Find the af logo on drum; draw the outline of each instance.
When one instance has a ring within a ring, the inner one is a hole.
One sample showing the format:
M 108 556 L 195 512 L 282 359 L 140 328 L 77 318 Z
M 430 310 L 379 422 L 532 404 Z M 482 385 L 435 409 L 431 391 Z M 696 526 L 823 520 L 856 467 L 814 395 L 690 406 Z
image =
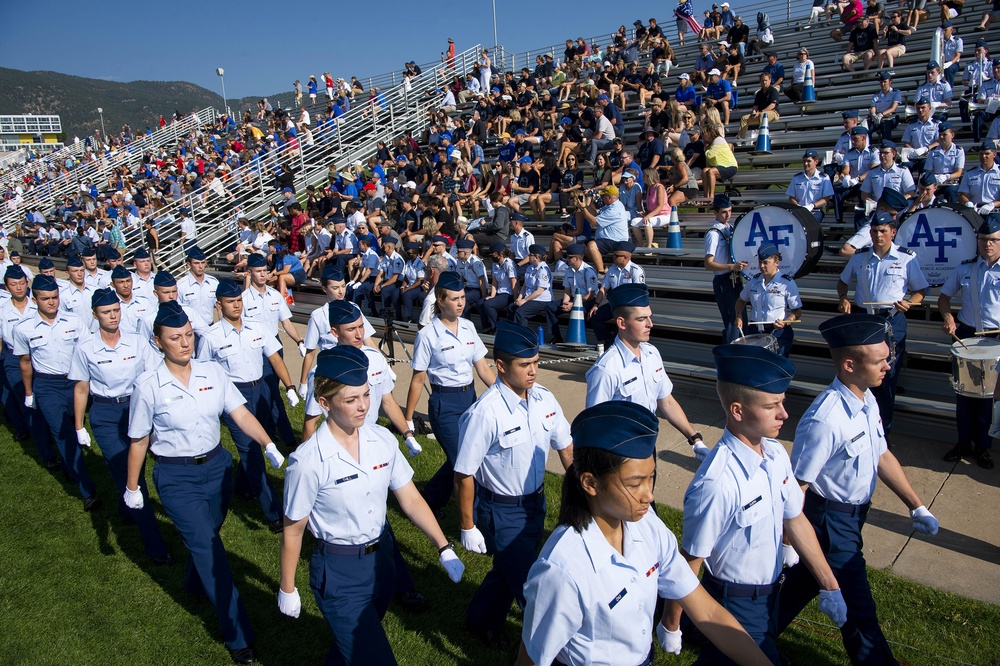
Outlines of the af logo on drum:
M 749 266 L 747 273 L 751 275 L 757 272 L 757 247 L 768 242 L 774 243 L 779 249 L 782 257 L 778 272 L 799 277 L 809 273 L 821 257 L 823 249 L 822 231 L 814 216 L 804 208 L 785 203 L 775 203 L 758 207 L 742 215 L 735 223 L 730 247 L 731 261 L 745 261 Z
M 896 242 L 900 246 L 914 251 L 931 287 L 941 286 L 949 275 L 963 262 L 976 256 L 976 231 L 982 222 L 981 216 L 973 209 L 948 203 L 938 205 L 905 214 L 901 217 Z

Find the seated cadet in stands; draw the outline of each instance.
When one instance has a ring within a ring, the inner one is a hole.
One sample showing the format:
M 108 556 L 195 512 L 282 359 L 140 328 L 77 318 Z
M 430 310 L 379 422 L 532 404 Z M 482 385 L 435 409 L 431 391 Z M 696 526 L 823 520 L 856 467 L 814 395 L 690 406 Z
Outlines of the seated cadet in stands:
M 645 284 L 645 275 L 643 269 L 630 261 L 636 245 L 628 241 L 616 242 L 613 249 L 614 261 L 602 280 L 600 288 L 595 296 L 593 303 L 587 310 L 595 334 L 599 342 L 604 343 L 607 348 L 613 343 L 615 332 L 614 327 L 609 327 L 607 323 L 612 317 L 612 307 L 610 302 L 602 304 L 611 290 L 622 284 Z
M 932 149 L 938 146 L 938 122 L 931 117 L 931 108 L 928 98 L 919 98 L 916 103 L 917 117 L 907 125 L 902 140 L 904 147 L 900 152 L 903 163 L 910 163 L 914 172 L 918 173 L 923 170 L 923 158 Z
M 403 285 L 400 291 L 401 313 L 400 319 L 411 323 L 416 321 L 416 316 L 413 308 L 421 308 L 425 293 L 423 287 L 426 274 L 425 265 L 420 255 L 421 244 L 416 242 L 406 242 L 405 247 L 408 258 L 403 268 Z
M 887 187 L 883 189 L 882 194 L 877 203 L 875 211 L 870 215 L 861 217 L 861 224 L 856 232 L 839 250 L 840 256 L 849 257 L 859 250 L 870 247 L 872 243 L 871 234 L 871 225 L 873 217 L 883 213 L 893 220 L 897 220 L 900 215 L 909 208 L 912 200 L 906 198 L 900 191 Z
M 898 107 L 903 103 L 902 93 L 892 87 L 892 72 L 883 72 L 879 73 L 880 89 L 872 98 L 872 102 L 868 112 L 872 131 L 878 131 L 882 140 L 892 140 L 892 131 L 899 123 Z
M 997 146 L 993 140 L 986 139 L 981 142 L 979 149 L 979 165 L 970 169 L 963 175 L 958 188 L 958 202 L 969 207 L 975 207 L 981 215 L 986 216 L 1000 203 L 1000 165 L 996 165 Z
M 957 184 L 962 177 L 965 169 L 966 154 L 963 148 L 954 143 L 955 131 L 950 122 L 943 122 L 938 125 L 938 145 L 931 149 L 923 165 L 924 172 L 932 175 L 937 186 L 938 195 L 943 201 L 952 202 L 957 202 L 958 194 Z
M 871 169 L 861 187 L 861 197 L 866 206 L 865 210 L 866 214 L 874 209 L 882 194 L 883 190 L 888 187 L 900 192 L 905 196 L 911 196 L 915 191 L 915 186 L 913 178 L 909 170 L 895 163 L 896 151 L 896 144 L 890 141 L 883 141 L 879 147 L 879 164 Z M 858 227 L 858 219 L 854 222 Z
M 907 212 L 915 211 L 932 207 L 936 203 L 938 187 L 934 174 L 925 171 L 917 180 L 917 195 L 912 199 L 908 200 L 909 204 Z
M 928 99 L 930 103 L 933 117 L 939 121 L 947 121 L 947 112 L 953 97 L 952 87 L 945 81 L 941 75 L 940 65 L 935 61 L 930 61 L 926 68 L 926 81 L 917 88 L 914 98 L 918 100 L 924 98 Z
M 352 277 L 351 281 L 355 286 L 354 292 L 351 298 L 360 308 L 367 301 L 369 316 L 378 316 L 376 309 L 373 291 L 381 260 L 379 256 L 371 246 L 372 242 L 369 236 L 361 236 L 359 240 L 360 261 Z
M 868 146 L 869 130 L 861 125 L 851 129 L 851 147 L 844 155 L 840 170 L 833 178 L 834 195 L 833 200 L 835 215 L 838 223 L 843 223 L 845 207 L 854 208 L 857 201 L 861 185 L 865 180 L 870 169 L 878 164 L 878 150 Z
M 489 248 L 492 260 L 490 284 L 489 288 L 480 304 L 480 309 L 482 324 L 482 334 L 489 334 L 495 330 L 501 312 L 506 316 L 509 307 L 517 290 L 517 270 L 506 245 L 502 243 L 495 243 Z
M 476 243 L 471 240 L 460 240 L 456 242 L 458 262 L 455 269 L 463 278 L 465 286 L 466 302 L 461 316 L 469 319 L 472 308 L 479 309 L 483 299 L 489 292 L 489 284 L 485 264 L 477 255 L 472 253 Z
M 582 259 L 586 248 L 583 244 L 573 244 L 567 248 L 565 262 L 567 266 L 563 276 L 563 285 L 564 291 L 558 312 L 569 312 L 572 308 L 575 296 L 578 292 L 582 297 L 585 318 L 589 320 L 592 306 L 594 304 L 599 287 L 599 281 L 595 270 Z
M 385 236 L 382 242 L 383 256 L 379 263 L 378 270 L 372 290 L 373 295 L 378 293 L 381 297 L 382 312 L 389 309 L 396 318 L 401 318 L 400 289 L 405 262 L 401 255 L 395 251 L 397 242 L 395 236 Z
M 551 270 L 545 262 L 546 248 L 536 243 L 529 248 L 529 267 L 525 274 L 520 293 L 514 301 L 512 320 L 523 326 L 529 326 L 529 319 L 538 314 L 544 314 L 551 342 L 560 342 L 561 338 L 556 311 L 558 303 L 553 300 L 553 282 Z
M 852 130 L 859 125 L 858 117 L 859 113 L 857 109 L 849 109 L 841 113 L 844 130 L 839 136 L 833 148 L 833 154 L 831 162 L 824 167 L 824 171 L 832 178 L 837 173 L 839 165 L 843 164 L 845 154 L 849 151 L 852 146 Z M 867 136 L 865 140 L 865 145 L 867 145 Z
M 991 70 L 979 74 L 984 79 L 976 89 L 974 96 L 975 102 L 980 105 L 986 105 L 991 101 L 1000 100 L 1000 58 L 994 58 L 990 64 Z M 969 103 L 967 99 L 963 99 L 960 103 L 960 108 L 962 112 L 962 120 L 967 121 L 971 120 L 974 141 L 979 142 L 983 136 L 983 128 L 994 114 L 987 114 L 986 109 L 981 108 L 971 113 L 971 119 L 969 111 Z
M 789 357 L 794 335 L 791 325 L 801 319 L 802 303 L 796 283 L 790 275 L 778 275 L 781 256 L 776 245 L 772 243 L 765 243 L 758 248 L 757 254 L 760 272 L 752 277 L 744 287 L 736 304 L 734 324 L 737 329 L 744 330 L 743 312 L 748 304 L 750 308 L 749 318 L 757 324 L 746 326 L 745 333 L 765 333 L 774 335 L 778 343 L 778 353 L 785 358 Z
M 828 176 L 817 169 L 820 162 L 817 151 L 811 148 L 806 150 L 803 156 L 803 165 L 804 171 L 794 175 L 786 191 L 790 204 L 801 206 L 809 210 L 818 222 L 822 221 L 824 214 L 822 209 L 834 196 L 833 186 Z

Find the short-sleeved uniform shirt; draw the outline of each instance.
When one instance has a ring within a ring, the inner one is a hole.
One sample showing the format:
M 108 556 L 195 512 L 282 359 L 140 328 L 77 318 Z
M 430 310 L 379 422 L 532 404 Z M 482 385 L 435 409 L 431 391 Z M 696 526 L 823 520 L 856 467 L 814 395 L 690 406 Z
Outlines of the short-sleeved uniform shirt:
M 663 367 L 663 361 L 656 347 L 648 343 L 640 343 L 640 357 L 631 351 L 617 336 L 614 343 L 595 363 L 586 373 L 587 386 L 586 408 L 611 400 L 633 402 L 639 404 L 656 414 L 658 401 L 671 395 L 673 386 Z

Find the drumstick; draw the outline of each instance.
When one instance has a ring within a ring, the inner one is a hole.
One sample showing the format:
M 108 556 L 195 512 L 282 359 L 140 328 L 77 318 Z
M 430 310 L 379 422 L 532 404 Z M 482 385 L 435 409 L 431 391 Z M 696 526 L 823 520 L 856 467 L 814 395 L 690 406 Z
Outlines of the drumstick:
M 969 347 L 962 341 L 963 340 L 953 333 L 951 335 L 961 346 L 967 350 L 969 350 Z
M 989 330 L 981 331 L 976 331 L 974 334 L 978 336 L 996 334 L 1000 333 L 1000 329 L 993 329 Z
M 751 321 L 746 325 L 767 325 L 776 323 L 772 321 Z M 799 320 L 790 319 L 788 320 L 780 320 L 786 325 L 794 323 Z
M 865 306 L 894 306 L 896 302 L 866 302 L 862 304 Z M 917 307 L 923 304 L 921 303 L 911 303 L 909 307 Z

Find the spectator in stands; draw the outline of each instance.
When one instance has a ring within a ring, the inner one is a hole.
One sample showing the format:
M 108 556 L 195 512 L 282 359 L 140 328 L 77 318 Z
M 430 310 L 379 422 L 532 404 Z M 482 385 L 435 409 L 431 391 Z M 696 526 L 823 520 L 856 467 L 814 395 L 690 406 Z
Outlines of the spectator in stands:
M 993 0 L 991 9 L 984 12 L 977 30 L 982 31 L 988 30 L 990 24 L 994 21 L 1000 19 L 1000 0 Z
M 933 175 L 936 188 L 935 191 L 944 201 L 956 203 L 958 198 L 958 189 L 957 184 L 961 179 L 964 173 L 966 157 L 964 149 L 954 143 L 955 131 L 951 123 L 946 121 L 941 123 L 937 127 L 938 133 L 938 141 L 936 146 L 930 150 L 923 165 L 924 172 Z
M 737 136 L 741 140 L 746 138 L 747 131 L 750 126 L 756 127 L 760 126 L 761 118 L 766 116 L 769 123 L 779 120 L 780 116 L 778 109 L 778 92 L 771 82 L 771 74 L 767 71 L 763 71 L 760 76 L 761 87 L 756 91 L 752 108 L 750 113 L 743 116 L 740 121 L 740 128 Z
M 933 116 L 939 121 L 947 121 L 947 111 L 953 99 L 952 86 L 942 79 L 940 67 L 936 61 L 929 61 L 926 67 L 926 81 L 918 87 L 914 99 L 925 98 L 929 100 Z
M 942 22 L 954 19 L 961 15 L 965 0 L 942 0 L 940 3 L 941 7 L 940 11 Z
M 842 65 L 845 71 L 854 72 L 854 64 L 859 60 L 863 61 L 865 71 L 869 69 L 875 56 L 878 46 L 878 33 L 867 16 L 862 16 L 850 33 L 847 52 L 842 56 Z
M 730 27 L 725 40 L 731 45 L 735 45 L 741 55 L 745 55 L 749 39 L 749 26 L 745 25 L 740 17 L 736 16 L 732 26 Z
M 694 17 L 694 9 L 692 0 L 679 0 L 678 6 L 674 10 L 675 20 L 679 43 L 682 47 L 685 44 L 684 37 L 687 30 L 692 30 L 697 36 L 700 31 L 697 20 Z
M 599 274 L 604 273 L 603 255 L 613 252 L 616 242 L 628 240 L 629 216 L 624 206 L 618 199 L 619 191 L 615 185 L 607 185 L 597 192 L 601 206 L 598 211 L 595 207 L 596 201 L 589 197 L 578 205 L 576 211 L 578 227 L 596 228 L 593 240 L 588 241 L 586 255 Z
M 695 61 L 690 78 L 693 83 L 707 86 L 708 82 L 708 71 L 714 68 L 714 57 L 710 51 L 709 45 L 704 43 L 700 45 L 700 53 Z
M 801 101 L 802 97 L 807 69 L 812 72 L 814 84 L 816 72 L 814 63 L 809 57 L 808 49 L 801 47 L 797 54 L 796 62 L 793 66 L 792 77 L 792 83 L 784 89 L 784 93 L 792 102 L 797 104 Z
M 753 55 L 762 53 L 774 43 L 774 38 L 770 27 L 769 20 L 766 14 L 762 12 L 758 12 L 756 20 L 757 22 L 757 29 L 755 35 L 755 39 L 751 41 L 749 46 L 748 55 Z
M 901 10 L 894 10 L 890 22 L 883 26 L 882 35 L 877 53 L 877 66 L 880 70 L 885 67 L 892 68 L 896 59 L 906 53 L 906 39 L 913 31 L 907 24 L 902 22 L 902 14 Z
M 709 81 L 703 101 L 703 105 L 708 108 L 712 108 L 718 110 L 724 125 L 728 125 L 730 118 L 730 111 L 733 98 L 731 84 L 725 80 L 721 80 L 721 72 L 717 69 L 713 69 L 709 71 Z
M 927 0 L 907 0 L 906 5 L 908 12 L 906 23 L 915 31 L 920 21 L 928 17 L 928 13 L 925 9 Z
M 698 110 L 696 90 L 692 84 L 691 76 L 686 73 L 682 73 L 678 78 L 678 85 L 674 94 L 674 99 L 678 103 L 680 111 Z
M 736 175 L 738 168 L 738 163 L 731 146 L 725 139 L 723 126 L 718 124 L 710 124 L 705 127 L 705 141 L 709 143 L 705 150 L 706 166 L 702 173 L 702 181 L 705 198 L 714 199 L 716 183 L 730 180 Z
M 778 60 L 777 52 L 769 51 L 765 53 L 767 62 L 762 70 L 771 74 L 771 83 L 779 92 L 785 79 L 785 68 Z
M 632 217 L 631 224 L 633 238 L 636 244 L 648 248 L 654 247 L 653 240 L 654 228 L 667 226 L 670 220 L 671 210 L 668 191 L 660 181 L 659 172 L 653 169 L 648 169 L 643 176 L 647 183 L 647 191 L 643 202 L 644 214 Z
M 642 206 L 642 187 L 636 181 L 636 172 L 629 170 L 622 173 L 619 188 L 619 200 L 625 208 L 630 221 L 638 217 Z
M 884 4 L 878 0 L 867 0 L 867 3 L 864 8 L 864 16 L 868 17 L 876 31 L 881 33 L 882 25 L 882 21 L 881 21 L 884 11 Z
M 843 34 L 846 30 L 849 34 L 859 22 L 864 14 L 864 9 L 861 0 L 847 0 L 843 3 L 837 2 L 840 9 L 840 16 L 843 26 L 835 29 L 830 33 L 830 37 L 835 41 L 839 42 L 843 40 Z
M 724 64 L 724 78 L 728 79 L 731 78 L 734 86 L 738 85 L 738 77 L 742 69 L 744 60 L 738 49 L 737 44 L 727 44 L 728 54 Z
M 614 129 L 610 121 L 604 114 L 604 108 L 599 104 L 593 109 L 594 117 L 594 129 L 586 140 L 588 155 L 587 161 L 592 164 L 596 163 L 596 159 L 599 152 L 610 146 L 615 137 Z

